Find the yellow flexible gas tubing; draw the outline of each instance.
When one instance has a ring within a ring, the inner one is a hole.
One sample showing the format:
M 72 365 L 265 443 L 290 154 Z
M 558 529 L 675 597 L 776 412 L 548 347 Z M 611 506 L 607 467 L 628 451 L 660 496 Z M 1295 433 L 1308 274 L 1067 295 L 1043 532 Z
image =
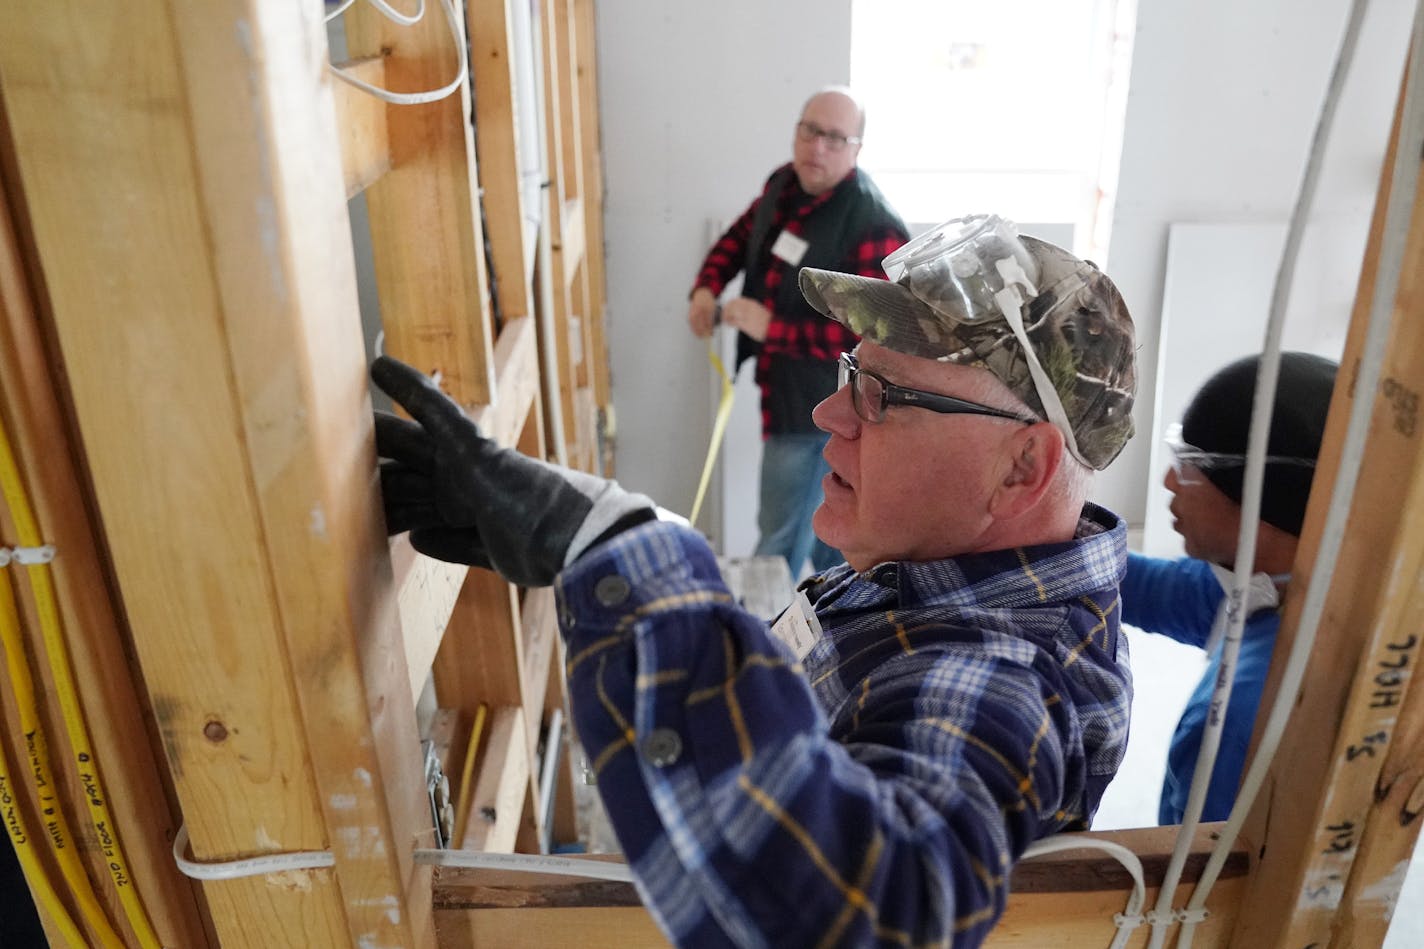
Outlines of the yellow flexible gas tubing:
M 79 774 L 90 803 L 89 814 L 127 918 L 143 949 L 161 949 L 161 944 L 147 915 L 121 845 L 117 825 L 107 805 L 108 795 L 102 781 L 83 716 L 48 563 L 30 563 L 24 565 L 39 616 L 41 632 L 62 715 Z M 43 543 L 13 454 L 4 422 L 0 417 L 0 487 L 16 527 L 20 547 L 39 548 Z M 115 947 L 123 947 L 106 922 L 107 937 L 113 937 Z
M 0 806 L 9 836 L 24 874 L 37 901 L 73 949 L 85 949 L 85 940 L 57 892 L 36 851 L 36 846 L 19 803 L 14 796 L 8 756 L 0 749 Z M 33 686 L 20 639 L 18 612 L 9 580 L 0 575 L 0 642 L 5 650 L 7 667 L 20 718 L 21 731 L 29 750 L 32 772 L 38 785 L 50 785 L 48 754 L 42 731 L 38 726 L 38 713 Z M 66 843 L 61 852 L 70 859 L 61 859 L 61 870 L 85 913 L 100 932 L 107 932 L 120 945 L 94 895 L 88 879 L 78 861 L 71 835 L 56 802 L 54 822 Z M 55 846 L 55 838 L 50 836 L 51 846 Z

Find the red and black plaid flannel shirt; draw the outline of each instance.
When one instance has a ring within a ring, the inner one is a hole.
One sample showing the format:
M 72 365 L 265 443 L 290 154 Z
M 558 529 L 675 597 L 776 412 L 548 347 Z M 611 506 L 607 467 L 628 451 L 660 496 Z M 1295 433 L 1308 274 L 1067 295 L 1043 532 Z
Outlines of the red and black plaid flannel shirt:
M 806 217 L 825 204 L 842 188 L 854 186 L 855 170 L 835 188 L 813 197 L 802 191 L 794 175 L 789 175 L 780 194 L 762 193 L 732 225 L 710 250 L 695 280 L 694 289 L 704 287 L 719 296 L 728 282 L 743 269 L 756 211 L 761 201 L 773 200 L 777 203 L 768 234 L 776 235 L 784 231 L 800 237 L 804 231 Z M 854 348 L 860 338 L 838 322 L 822 317 L 790 319 L 776 312 L 775 303 L 783 279 L 794 279 L 798 268 L 770 253 L 770 241 L 763 253 L 769 256 L 762 293 L 755 299 L 771 311 L 772 316 L 762 348 L 762 360 L 775 355 L 831 361 Z M 868 229 L 855 244 L 846 248 L 837 270 L 864 276 L 885 278 L 880 261 L 905 243 L 905 235 L 889 224 Z

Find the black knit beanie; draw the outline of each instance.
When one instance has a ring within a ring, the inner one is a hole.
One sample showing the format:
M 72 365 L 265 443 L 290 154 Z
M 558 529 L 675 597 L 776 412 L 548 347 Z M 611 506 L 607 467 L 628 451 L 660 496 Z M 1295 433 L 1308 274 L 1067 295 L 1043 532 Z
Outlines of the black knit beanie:
M 1318 458 L 1338 364 L 1326 358 L 1302 352 L 1282 353 L 1267 454 L 1298 458 Z M 1206 452 L 1245 455 L 1260 356 L 1250 356 L 1229 364 L 1205 382 L 1192 400 L 1182 420 L 1182 441 Z M 1265 470 L 1260 519 L 1295 536 L 1300 535 L 1314 472 L 1312 467 L 1284 464 L 1268 464 Z M 1210 481 L 1235 502 L 1241 503 L 1244 466 L 1225 466 L 1204 472 Z

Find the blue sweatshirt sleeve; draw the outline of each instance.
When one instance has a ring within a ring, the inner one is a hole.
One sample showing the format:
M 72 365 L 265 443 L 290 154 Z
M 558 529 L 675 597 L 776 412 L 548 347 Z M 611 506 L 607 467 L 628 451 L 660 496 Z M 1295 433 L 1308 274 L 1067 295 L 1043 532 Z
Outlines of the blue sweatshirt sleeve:
M 1124 622 L 1149 632 L 1161 634 L 1188 645 L 1204 647 L 1224 593 L 1207 563 L 1193 558 L 1170 560 L 1129 553 L 1127 571 L 1121 586 Z

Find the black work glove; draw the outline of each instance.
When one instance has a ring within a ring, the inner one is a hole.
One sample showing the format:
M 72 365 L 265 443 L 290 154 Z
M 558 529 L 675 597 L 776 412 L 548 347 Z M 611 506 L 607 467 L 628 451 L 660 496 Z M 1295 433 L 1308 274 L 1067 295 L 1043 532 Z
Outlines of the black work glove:
M 545 586 L 583 551 L 621 531 L 656 517 L 653 503 L 645 496 L 627 493 L 615 482 L 540 461 L 486 439 L 459 406 L 416 369 L 383 355 L 372 364 L 371 376 L 376 385 L 410 413 L 414 422 L 378 410 L 375 421 L 377 450 L 381 458 L 381 490 L 389 534 L 410 531 L 413 548 L 436 559 L 493 569 L 515 585 Z

